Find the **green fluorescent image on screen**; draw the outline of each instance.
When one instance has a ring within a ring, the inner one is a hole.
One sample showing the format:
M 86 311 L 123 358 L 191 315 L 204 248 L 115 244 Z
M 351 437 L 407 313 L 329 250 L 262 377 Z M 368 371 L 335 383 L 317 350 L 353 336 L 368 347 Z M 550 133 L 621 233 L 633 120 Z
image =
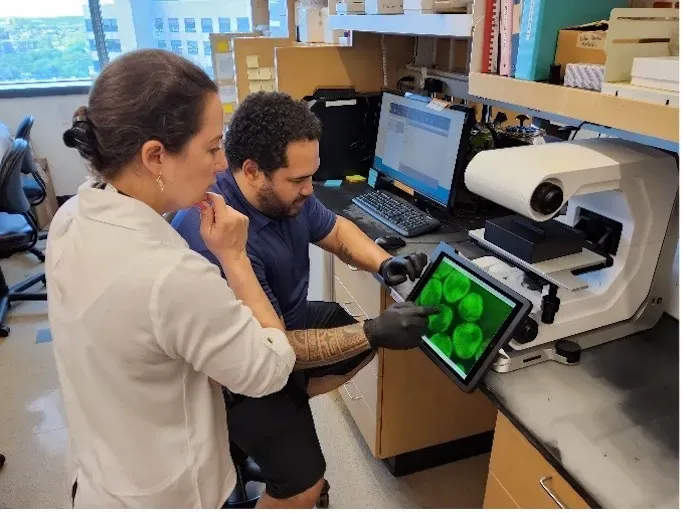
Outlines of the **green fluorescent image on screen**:
M 420 305 L 435 305 L 441 308 L 440 313 L 429 317 L 428 332 L 424 339 L 431 348 L 452 364 L 451 368 L 463 378 L 467 376 L 488 345 L 503 325 L 514 309 L 514 303 L 447 258 L 443 258 L 417 297 L 416 303 Z

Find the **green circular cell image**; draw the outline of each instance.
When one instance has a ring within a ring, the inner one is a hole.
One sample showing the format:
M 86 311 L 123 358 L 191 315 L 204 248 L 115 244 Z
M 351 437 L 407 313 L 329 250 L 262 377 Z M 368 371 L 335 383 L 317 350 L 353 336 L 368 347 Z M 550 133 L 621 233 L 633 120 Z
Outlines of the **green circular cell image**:
M 462 299 L 458 306 L 458 311 L 463 320 L 470 322 L 475 322 L 480 318 L 483 312 L 483 299 L 481 295 L 472 291 Z
M 452 266 L 445 263 L 441 263 L 436 269 L 433 274 L 433 277 L 440 280 L 444 280 L 454 269 Z
M 455 328 L 452 338 L 453 340 L 454 352 L 460 359 L 470 359 L 475 355 L 483 339 L 483 334 L 481 329 L 477 324 L 471 323 L 462 323 Z
M 453 272 L 448 275 L 443 284 L 443 294 L 446 300 L 450 303 L 455 303 L 468 294 L 471 284 L 470 279 L 458 272 Z
M 475 360 L 481 359 L 480 358 L 487 347 L 490 341 L 489 340 L 485 342 L 480 344 L 478 349 L 475 354 Z
M 428 327 L 430 331 L 438 333 L 443 333 L 451 326 L 454 316 L 453 309 L 445 305 L 439 305 L 440 312 L 436 314 L 429 316 L 428 323 Z
M 451 357 L 453 350 L 453 345 L 451 337 L 445 334 L 441 333 L 436 333 L 428 339 L 449 358 Z
M 417 302 L 421 305 L 426 305 L 430 306 L 434 305 L 438 305 L 441 303 L 443 292 L 443 286 L 441 282 L 436 280 L 431 280 L 427 282 L 419 296 L 419 301 Z

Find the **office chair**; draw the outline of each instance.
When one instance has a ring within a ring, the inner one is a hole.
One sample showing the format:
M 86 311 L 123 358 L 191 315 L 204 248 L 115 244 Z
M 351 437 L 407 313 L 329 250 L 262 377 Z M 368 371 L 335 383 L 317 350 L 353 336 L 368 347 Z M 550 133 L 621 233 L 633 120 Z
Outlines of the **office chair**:
M 0 163 L 0 258 L 7 258 L 18 252 L 28 251 L 37 256 L 41 261 L 45 259 L 44 255 L 34 247 L 38 240 L 39 230 L 30 213 L 31 206 L 25 194 L 21 183 L 20 170 L 23 160 L 28 152 L 28 143 L 24 140 L 17 137 Z M 47 293 L 31 293 L 25 291 L 40 282 L 46 284 L 45 273 L 40 273 L 30 277 L 10 288 L 7 283 L 0 267 L 0 337 L 8 337 L 11 328 L 3 324 L 12 302 L 21 301 L 47 301 Z
M 36 206 L 43 202 L 47 197 L 46 185 L 38 171 L 31 151 L 28 151 L 21 166 L 22 178 L 22 183 L 24 191 L 31 206 Z M 24 140 L 30 145 L 31 144 L 30 137 L 31 131 L 34 121 L 34 116 L 26 116 L 22 121 L 17 129 L 15 138 Z

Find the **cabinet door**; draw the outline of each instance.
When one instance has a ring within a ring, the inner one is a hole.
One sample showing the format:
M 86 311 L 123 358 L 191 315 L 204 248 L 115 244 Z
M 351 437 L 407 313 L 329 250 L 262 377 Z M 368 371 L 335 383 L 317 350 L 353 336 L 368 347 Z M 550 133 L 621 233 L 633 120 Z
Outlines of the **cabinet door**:
M 489 472 L 486 487 L 483 508 L 486 509 L 519 509 L 519 507 L 499 482 L 492 472 Z
M 585 509 L 590 508 L 582 497 L 563 479 L 551 465 L 511 423 L 503 414 L 499 412 L 490 464 L 490 470 L 518 506 L 523 509 L 528 508 L 559 509 L 560 507 Z

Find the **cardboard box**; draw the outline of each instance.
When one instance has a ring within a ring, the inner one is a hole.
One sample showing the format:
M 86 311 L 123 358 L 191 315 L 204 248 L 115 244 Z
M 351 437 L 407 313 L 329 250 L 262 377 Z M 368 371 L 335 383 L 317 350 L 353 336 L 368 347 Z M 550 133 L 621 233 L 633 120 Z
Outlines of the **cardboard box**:
M 38 221 L 38 225 L 40 229 L 46 229 L 49 225 L 54 215 L 59 207 L 49 169 L 47 159 L 41 158 L 35 160 L 37 171 L 45 184 L 46 194 L 45 200 L 34 208 L 34 211 Z
M 555 57 L 555 64 L 561 65 L 561 76 L 564 77 L 566 64 L 575 63 L 605 65 L 606 61 L 606 53 L 604 49 L 607 37 L 608 24 L 605 20 L 560 30 L 558 36 Z
M 366 14 L 403 14 L 403 0 L 365 0 L 365 10 Z
M 299 35 L 300 42 L 311 43 L 325 43 L 325 31 L 324 27 L 325 21 L 324 14 L 322 8 L 314 7 L 305 7 L 301 6 L 298 11 Z

